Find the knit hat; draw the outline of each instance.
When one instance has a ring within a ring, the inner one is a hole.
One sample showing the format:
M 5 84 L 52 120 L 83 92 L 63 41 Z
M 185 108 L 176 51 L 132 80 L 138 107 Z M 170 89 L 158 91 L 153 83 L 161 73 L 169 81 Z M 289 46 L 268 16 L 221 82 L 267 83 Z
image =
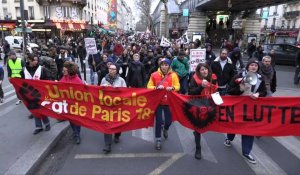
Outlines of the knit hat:
M 167 58 L 163 58 L 160 63 L 160 65 L 164 62 L 168 64 L 170 67 L 171 63 L 171 60 Z
M 250 64 L 254 63 L 258 65 L 258 69 L 257 72 L 258 72 L 260 67 L 259 63 L 257 59 L 255 59 L 253 58 L 249 60 L 246 66 L 246 70 L 248 71 L 248 67 L 249 69 Z
M 113 60 L 110 56 L 107 60 L 107 64 L 109 62 L 113 63 Z
M 16 52 L 11 50 L 11 51 L 8 52 L 9 57 L 11 55 L 16 55 Z

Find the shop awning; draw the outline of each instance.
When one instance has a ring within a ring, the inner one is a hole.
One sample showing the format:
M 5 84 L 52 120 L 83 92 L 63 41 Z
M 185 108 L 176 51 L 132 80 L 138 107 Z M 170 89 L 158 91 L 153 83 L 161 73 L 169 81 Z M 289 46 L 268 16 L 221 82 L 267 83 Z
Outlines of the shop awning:
M 14 29 L 16 26 L 16 24 L 14 23 L 0 23 L 0 30 L 5 30 Z
M 59 29 L 67 31 L 78 31 L 86 29 L 86 24 L 74 23 L 55 23 L 56 27 Z

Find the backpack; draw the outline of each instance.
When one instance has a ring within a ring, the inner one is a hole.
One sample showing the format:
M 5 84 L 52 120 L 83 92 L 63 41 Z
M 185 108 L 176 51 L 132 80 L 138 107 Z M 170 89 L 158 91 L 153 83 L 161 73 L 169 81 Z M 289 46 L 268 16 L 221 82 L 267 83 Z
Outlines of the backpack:
M 48 69 L 51 73 L 52 79 L 55 79 L 56 76 L 58 71 L 57 68 L 57 66 L 55 60 L 53 58 L 46 56 L 41 56 L 40 59 L 40 65 L 43 66 Z

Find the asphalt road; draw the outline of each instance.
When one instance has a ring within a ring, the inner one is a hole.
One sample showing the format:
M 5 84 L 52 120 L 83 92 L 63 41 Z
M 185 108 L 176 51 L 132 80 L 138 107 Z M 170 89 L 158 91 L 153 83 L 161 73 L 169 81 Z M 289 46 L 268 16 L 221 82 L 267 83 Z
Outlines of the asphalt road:
M 233 143 L 233 147 L 229 148 L 225 147 L 223 143 L 225 136 L 224 134 L 211 132 L 204 134 L 201 141 L 203 160 L 195 160 L 193 156 L 195 149 L 192 133 L 189 129 L 184 128 L 175 122 L 169 130 L 169 140 L 163 140 L 163 147 L 161 151 L 154 150 L 154 142 L 153 129 L 151 128 L 128 132 L 124 133 L 121 137 L 121 143 L 113 145 L 113 152 L 109 155 L 102 155 L 103 141 L 103 134 L 86 129 L 82 129 L 82 144 L 78 145 L 73 145 L 70 139 L 70 131 L 64 135 L 54 149 L 52 149 L 43 162 L 36 170 L 33 174 L 181 174 L 279 174 L 299 174 L 300 168 L 299 164 L 300 160 L 300 141 L 299 137 L 264 137 L 255 140 L 254 148 L 252 152 L 258 161 L 257 165 L 251 165 L 244 160 L 241 155 L 241 150 L 240 137 L 237 137 Z M 34 128 L 34 121 L 26 117 L 30 114 L 23 104 L 15 105 L 17 99 L 13 88 L 5 78 L 3 83 L 3 87 L 5 94 L 5 102 L 0 105 L 0 174 L 3 174 L 38 141 L 42 141 L 50 133 L 44 132 L 37 135 L 32 135 Z M 293 83 L 294 67 L 282 66 L 277 66 L 278 86 L 278 90 L 274 95 L 281 96 L 300 96 L 300 87 L 295 87 Z M 51 120 L 52 130 L 58 125 L 56 120 Z
M 130 175 L 151 174 L 170 174 L 174 175 L 193 174 L 270 174 L 274 175 L 293 174 L 299 174 L 300 168 L 299 164 L 300 160 L 300 137 L 263 137 L 259 139 L 255 139 L 255 143 L 252 152 L 257 161 L 256 165 L 249 164 L 241 155 L 241 140 L 238 135 L 233 143 L 233 147 L 229 148 L 223 145 L 225 135 L 221 133 L 208 132 L 202 135 L 202 160 L 195 160 L 194 155 L 195 148 L 192 131 L 183 127 L 177 123 L 174 122 L 169 132 L 169 138 L 163 141 L 163 147 L 161 151 L 155 150 L 154 143 L 154 135 L 153 128 L 144 129 L 123 133 L 121 137 L 121 142 L 112 146 L 112 153 L 107 155 L 103 154 L 102 150 L 104 143 L 103 138 L 103 134 L 86 129 L 82 129 L 82 143 L 79 145 L 73 145 L 71 139 L 71 131 L 69 131 L 57 146 L 53 149 L 44 162 L 38 169 L 37 174 L 126 174 Z M 300 88 L 293 85 L 294 68 L 286 66 L 277 66 L 278 86 L 278 90 L 274 96 L 300 96 Z

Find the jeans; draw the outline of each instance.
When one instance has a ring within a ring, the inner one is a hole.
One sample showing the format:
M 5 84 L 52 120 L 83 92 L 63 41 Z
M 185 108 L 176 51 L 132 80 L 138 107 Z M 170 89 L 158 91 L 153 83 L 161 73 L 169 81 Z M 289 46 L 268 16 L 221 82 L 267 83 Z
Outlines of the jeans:
M 42 124 L 44 124 L 46 126 L 50 125 L 50 121 L 49 121 L 48 117 L 44 117 L 41 119 L 42 118 L 38 118 L 34 116 L 35 124 L 36 129 L 42 129 L 43 128 Z
M 299 76 L 300 70 L 300 66 L 298 67 L 296 67 L 294 78 L 294 84 L 297 85 L 299 84 L 299 80 L 300 80 Z
M 249 155 L 252 149 L 254 141 L 254 136 L 242 135 L 242 151 L 243 155 Z M 230 141 L 234 141 L 233 140 L 235 136 L 235 134 L 227 134 L 227 139 L 229 139 Z
M 95 73 L 91 67 L 90 68 L 90 80 L 92 85 L 94 85 L 95 76 L 96 72 Z
M 164 129 L 167 131 L 172 123 L 172 117 L 169 106 L 165 105 L 159 105 L 155 113 L 156 117 L 155 116 L 156 121 L 155 128 L 155 135 L 156 139 L 160 139 L 161 137 L 161 132 L 162 126 L 164 123 Z M 164 119 L 163 121 L 163 116 L 162 114 L 164 111 Z
M 180 78 L 180 92 L 181 94 L 185 94 L 187 92 L 188 80 L 188 76 L 187 76 Z
M 73 131 L 73 136 L 76 137 L 80 137 L 80 133 L 81 127 L 82 126 L 76 125 L 70 122 L 70 125 Z
M 105 145 L 111 145 L 112 143 L 112 134 L 104 134 L 104 139 Z M 121 136 L 121 133 L 115 133 L 115 137 L 118 138 Z

